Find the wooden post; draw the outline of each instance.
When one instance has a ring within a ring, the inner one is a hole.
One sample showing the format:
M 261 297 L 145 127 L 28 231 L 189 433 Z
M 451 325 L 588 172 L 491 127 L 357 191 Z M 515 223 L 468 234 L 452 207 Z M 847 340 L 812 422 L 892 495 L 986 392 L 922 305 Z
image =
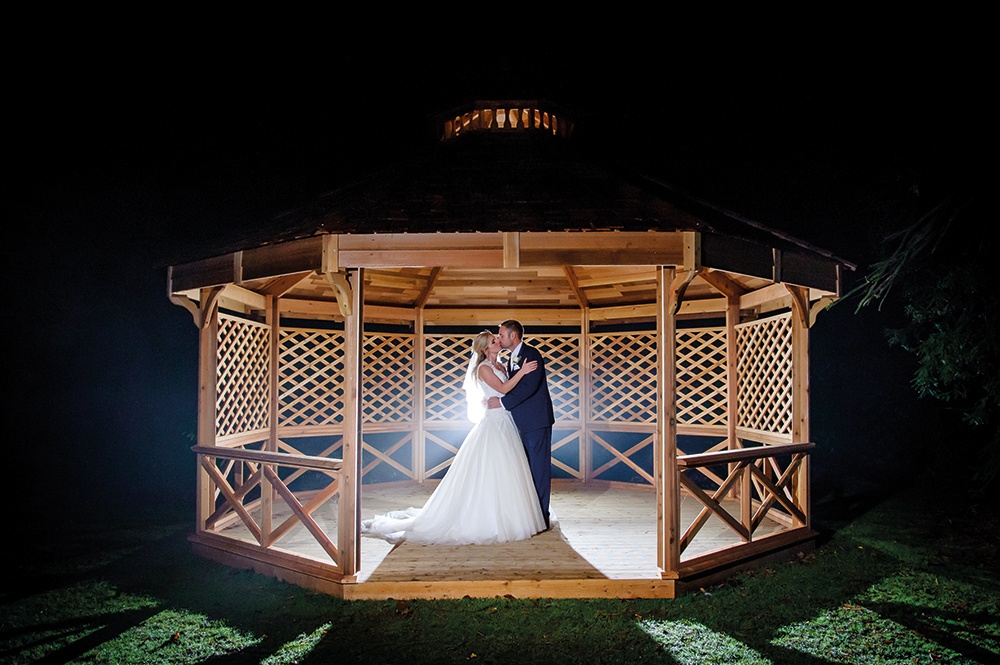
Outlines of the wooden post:
M 809 409 L 809 333 L 810 313 L 808 303 L 808 292 L 806 288 L 787 286 L 792 296 L 791 338 L 792 350 L 792 442 L 810 442 Z M 793 482 L 793 491 L 796 496 L 796 502 L 801 508 L 806 518 L 802 526 L 811 527 L 810 466 L 810 456 L 806 454 Z
M 590 307 L 584 307 L 581 311 L 581 331 L 579 347 L 580 351 L 579 366 L 578 370 L 580 378 L 579 410 L 581 423 L 580 462 L 582 479 L 585 484 L 592 479 L 593 466 L 590 423 L 592 379 L 591 369 L 590 316 Z
M 273 452 L 278 451 L 278 384 L 279 380 L 278 357 L 280 342 L 280 317 L 278 311 L 278 298 L 269 294 L 266 298 L 266 319 L 269 329 L 268 368 L 268 415 L 269 431 L 266 450 Z M 273 507 L 275 491 L 266 474 L 261 473 L 261 543 L 265 548 L 270 546 L 273 526 Z M 272 470 L 277 474 L 277 467 Z
M 199 376 L 197 444 L 205 447 L 214 446 L 216 438 L 217 396 L 218 334 L 219 329 L 218 314 L 218 296 L 221 292 L 221 286 L 213 289 L 202 289 L 200 299 L 199 332 Z M 198 459 L 196 480 L 196 533 L 203 532 L 208 519 L 214 510 L 212 484 Z
M 351 576 L 356 574 L 360 566 L 361 553 L 360 538 L 360 507 L 362 456 L 362 407 L 364 268 L 349 270 L 350 291 L 344 294 L 350 298 L 350 312 L 345 319 L 344 386 L 344 430 L 342 451 L 343 459 L 339 500 L 338 527 L 338 547 L 341 557 L 340 564 L 344 575 Z
M 676 439 L 677 432 L 676 411 L 676 353 L 675 290 L 674 286 L 675 268 L 660 266 L 657 273 L 657 417 L 657 439 L 654 454 L 654 476 L 657 494 L 657 563 L 663 578 L 677 578 L 679 565 L 680 501 Z
M 425 481 L 426 453 L 425 417 L 426 413 L 426 390 L 425 373 L 427 365 L 426 356 L 426 345 L 424 327 L 424 311 L 422 307 L 417 310 L 414 325 L 414 353 L 413 360 L 415 416 L 414 420 L 415 430 L 413 434 L 413 452 L 411 456 L 411 462 L 416 481 L 421 484 Z
M 728 449 L 735 449 L 740 447 L 737 437 L 739 388 L 738 383 L 738 349 L 736 327 L 740 320 L 740 300 L 738 295 L 728 295 L 727 299 L 726 322 L 726 370 L 727 392 L 727 427 Z
M 739 402 L 738 349 L 736 327 L 740 320 L 740 299 L 738 294 L 729 294 L 727 298 L 726 323 L 727 403 L 727 427 L 728 449 L 736 449 L 742 447 L 737 437 Z M 747 533 L 751 533 L 753 509 L 752 510 L 751 471 L 744 467 L 741 482 L 733 486 L 733 491 L 740 500 L 740 520 Z M 730 464 L 728 473 L 733 473 L 735 465 Z

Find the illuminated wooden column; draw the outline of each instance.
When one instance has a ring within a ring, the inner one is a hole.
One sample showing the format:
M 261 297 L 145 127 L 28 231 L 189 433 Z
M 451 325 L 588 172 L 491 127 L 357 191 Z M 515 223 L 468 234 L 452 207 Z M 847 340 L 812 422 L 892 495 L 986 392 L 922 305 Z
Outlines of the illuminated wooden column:
M 676 272 L 674 268 L 660 266 L 657 275 L 657 437 L 654 452 L 654 475 L 657 497 L 657 564 L 663 578 L 677 578 L 679 562 L 680 498 L 677 462 L 676 375 L 676 327 L 675 314 L 677 293 L 673 284 Z
M 792 369 L 792 442 L 810 442 L 809 409 L 809 328 L 811 317 L 807 289 L 803 287 L 794 287 L 785 285 L 792 297 L 791 335 Z M 796 518 L 796 523 L 807 527 L 811 527 L 810 478 L 810 455 L 805 455 L 794 480 L 793 487 L 797 503 L 802 509 L 806 519 L 802 524 Z
M 739 363 L 736 327 L 740 321 L 740 299 L 737 293 L 727 295 L 726 326 L 727 428 L 728 448 L 732 450 L 743 447 L 737 436 L 737 429 L 739 413 L 739 376 L 738 367 Z M 744 468 L 738 485 L 734 485 L 732 493 L 740 502 L 740 522 L 747 534 L 752 533 L 753 506 L 752 501 L 752 477 L 749 468 Z M 729 464 L 728 470 L 731 475 L 735 470 L 735 464 Z
M 338 544 L 343 575 L 356 575 L 360 565 L 361 551 L 360 534 L 362 435 L 363 316 L 364 268 L 348 270 L 347 279 L 343 280 L 344 296 L 349 299 L 349 308 L 341 307 L 342 311 L 348 310 L 345 317 L 344 382 L 344 426 L 340 480 L 338 524 Z
M 197 442 L 199 446 L 216 446 L 218 339 L 219 328 L 218 313 L 218 300 L 222 287 L 201 289 L 199 310 L 196 319 L 199 329 L 199 376 Z M 213 491 L 211 483 L 199 457 L 196 479 L 196 533 L 203 533 L 206 522 L 214 510 Z
M 590 482 L 592 478 L 593 467 L 590 420 L 591 410 L 592 378 L 590 328 L 590 307 L 585 307 L 581 312 L 580 356 L 578 364 L 579 378 L 579 409 L 581 425 L 580 458 L 581 475 L 584 483 Z
M 278 449 L 278 383 L 279 379 L 278 362 L 278 353 L 280 338 L 280 318 L 278 310 L 278 298 L 269 294 L 265 299 L 266 304 L 265 317 L 269 332 L 268 359 L 268 413 L 269 433 L 265 449 L 275 453 Z M 271 536 L 273 528 L 273 507 L 275 492 L 267 474 L 261 473 L 261 541 L 264 548 L 272 545 Z M 277 474 L 277 467 L 270 469 Z
M 425 417 L 426 413 L 426 383 L 425 374 L 427 366 L 426 357 L 426 346 L 424 326 L 424 311 L 422 307 L 417 310 L 414 325 L 414 347 L 413 358 L 414 386 L 414 402 L 415 406 L 413 439 L 411 459 L 412 468 L 414 472 L 415 480 L 419 483 L 425 482 L 426 454 Z

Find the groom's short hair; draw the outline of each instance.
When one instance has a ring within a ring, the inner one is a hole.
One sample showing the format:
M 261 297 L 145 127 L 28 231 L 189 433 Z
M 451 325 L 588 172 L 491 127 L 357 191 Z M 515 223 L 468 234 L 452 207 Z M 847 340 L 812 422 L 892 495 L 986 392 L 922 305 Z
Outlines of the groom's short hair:
M 511 319 L 503 321 L 499 326 L 505 328 L 515 331 L 519 339 L 523 339 L 524 328 L 520 322 L 516 320 Z

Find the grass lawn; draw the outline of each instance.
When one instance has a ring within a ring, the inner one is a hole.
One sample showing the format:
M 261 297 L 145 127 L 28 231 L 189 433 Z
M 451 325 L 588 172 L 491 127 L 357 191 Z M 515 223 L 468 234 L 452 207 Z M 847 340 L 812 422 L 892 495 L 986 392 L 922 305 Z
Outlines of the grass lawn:
M 862 498 L 816 507 L 824 537 L 818 552 L 794 562 L 742 575 L 723 584 L 675 600 L 519 600 L 500 598 L 451 601 L 343 601 L 194 557 L 186 539 L 191 524 L 168 519 L 114 527 L 79 522 L 72 526 L 48 526 L 59 539 L 25 536 L 8 526 L 8 540 L 18 538 L 15 560 L 4 567 L 0 663 L 694 663 L 1000 663 L 1000 580 L 997 551 L 1000 540 L 1000 519 L 973 501 L 930 497 L 913 488 L 871 501 Z

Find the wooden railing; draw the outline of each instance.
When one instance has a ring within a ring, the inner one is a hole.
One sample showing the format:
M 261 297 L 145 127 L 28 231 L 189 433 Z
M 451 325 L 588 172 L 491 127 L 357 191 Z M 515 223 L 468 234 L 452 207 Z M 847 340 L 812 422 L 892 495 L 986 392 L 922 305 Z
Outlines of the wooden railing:
M 755 532 L 766 517 L 790 527 L 809 526 L 808 501 L 803 494 L 800 479 L 804 470 L 804 462 L 816 444 L 807 442 L 775 445 L 767 445 L 678 456 L 677 461 L 679 484 L 701 503 L 702 509 L 698 515 L 687 527 L 680 539 L 680 553 L 686 549 L 711 516 L 719 517 L 745 544 L 753 541 Z M 707 489 L 699 485 L 688 473 L 699 469 L 714 487 Z M 723 498 L 738 498 L 739 514 L 731 513 L 723 503 Z M 786 458 L 787 462 L 782 466 L 781 461 Z M 726 469 L 721 473 L 715 473 L 719 469 Z
M 313 513 L 339 493 L 342 459 L 236 448 L 197 446 L 191 448 L 197 454 L 199 467 L 211 484 L 211 506 L 200 506 L 199 531 L 221 534 L 224 528 L 239 521 L 260 546 L 269 548 L 276 544 L 298 524 L 302 524 L 337 567 L 342 569 L 341 554 L 338 547 L 314 518 Z M 325 487 L 304 492 L 294 491 L 290 485 L 308 471 L 318 471 L 331 479 Z M 292 513 L 279 524 L 272 526 L 273 509 L 267 488 L 271 488 Z M 294 470 L 282 477 L 281 468 Z M 218 460 L 225 460 L 221 469 Z M 199 495 L 199 501 L 207 500 Z

